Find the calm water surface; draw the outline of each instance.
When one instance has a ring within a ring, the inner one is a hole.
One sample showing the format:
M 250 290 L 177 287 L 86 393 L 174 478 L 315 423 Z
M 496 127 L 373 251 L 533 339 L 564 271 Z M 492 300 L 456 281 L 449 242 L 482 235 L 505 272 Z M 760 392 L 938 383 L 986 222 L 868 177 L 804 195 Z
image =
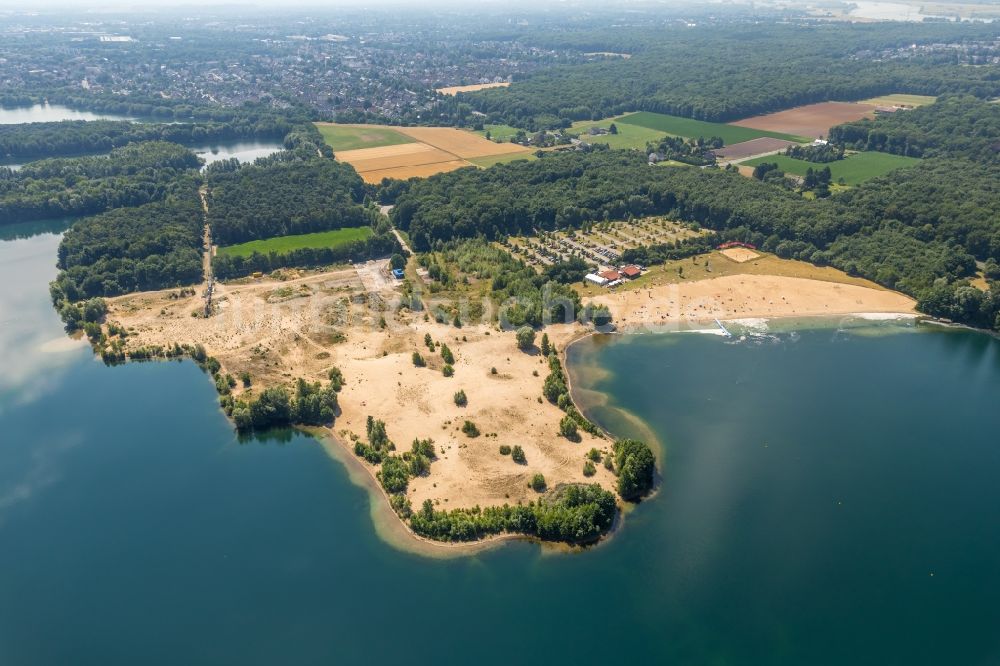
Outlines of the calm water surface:
M 545 553 L 533 544 L 516 543 L 469 558 L 436 561 L 395 550 L 375 536 L 367 496 L 315 440 L 292 432 L 240 443 L 217 408 L 213 387 L 189 361 L 103 367 L 82 343 L 67 342 L 46 297 L 63 222 L 0 228 L 0 660 L 0 664 L 495 664 L 528 663 L 890 664 L 995 663 L 1000 659 L 1000 565 L 998 417 L 1000 350 L 992 338 L 967 333 L 810 330 L 763 344 L 733 345 L 709 336 L 664 335 L 589 341 L 572 349 L 578 385 L 614 395 L 613 405 L 592 410 L 607 426 L 620 424 L 622 407 L 645 419 L 666 448 L 660 494 L 631 512 L 622 531 L 601 547 L 573 555 Z
M 70 120 L 138 120 L 135 118 L 118 114 L 78 110 L 59 104 L 37 104 L 32 106 L 18 107 L 0 107 L 0 124 L 12 124 L 36 122 L 54 122 Z
M 189 148 L 205 160 L 206 166 L 211 163 L 227 159 L 235 158 L 242 162 L 251 162 L 258 158 L 268 156 L 284 149 L 283 143 L 274 141 L 246 141 L 242 142 L 224 143 Z

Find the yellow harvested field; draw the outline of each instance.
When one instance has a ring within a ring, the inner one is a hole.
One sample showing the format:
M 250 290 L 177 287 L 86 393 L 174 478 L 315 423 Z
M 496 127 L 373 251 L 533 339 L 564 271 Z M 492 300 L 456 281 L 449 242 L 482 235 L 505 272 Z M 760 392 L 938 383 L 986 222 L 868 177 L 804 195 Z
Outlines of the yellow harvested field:
M 385 178 L 391 178 L 403 180 L 414 177 L 425 177 L 454 170 L 465 167 L 475 166 L 463 160 L 453 160 L 446 162 L 438 162 L 420 165 L 404 166 L 359 172 L 363 180 L 368 183 L 380 183 Z
M 424 165 L 452 161 L 456 160 L 456 156 L 425 144 L 415 143 L 395 146 L 347 151 L 338 155 L 339 159 L 352 165 L 362 175 L 368 171 L 400 167 Z M 392 151 L 393 147 L 401 150 Z
M 336 152 L 336 159 L 351 164 L 366 182 L 380 182 L 385 177 L 396 178 L 425 177 L 467 166 L 476 166 L 466 160 L 492 156 L 522 154 L 526 157 L 531 156 L 531 150 L 520 145 L 508 143 L 495 143 L 469 131 L 443 127 L 400 127 L 380 126 L 381 129 L 391 130 L 413 140 L 414 142 Z M 354 127 L 377 127 L 359 125 Z
M 393 129 L 420 142 L 425 143 L 463 158 L 479 157 L 523 152 L 528 153 L 532 151 L 528 148 L 514 143 L 495 143 L 471 132 L 447 127 L 401 127 Z
M 478 84 L 459 86 L 454 86 L 436 89 L 436 92 L 446 95 L 453 96 L 461 92 L 472 92 L 485 89 L 504 87 L 511 85 L 507 82 L 501 82 L 499 83 L 494 83 Z

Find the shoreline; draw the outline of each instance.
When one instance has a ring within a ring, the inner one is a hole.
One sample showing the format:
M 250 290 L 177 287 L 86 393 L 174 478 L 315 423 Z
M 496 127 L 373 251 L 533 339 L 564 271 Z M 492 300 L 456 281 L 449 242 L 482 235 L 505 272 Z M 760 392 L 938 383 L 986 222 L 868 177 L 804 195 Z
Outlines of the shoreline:
M 368 491 L 371 517 L 377 535 L 389 545 L 409 553 L 420 556 L 442 558 L 466 556 L 493 549 L 507 541 L 518 540 L 538 543 L 543 546 L 558 546 L 529 536 L 509 533 L 488 536 L 480 540 L 466 542 L 436 541 L 418 534 L 391 508 L 389 495 L 378 481 L 372 469 L 357 458 L 347 445 L 330 427 L 300 427 L 301 430 L 314 436 L 331 459 L 343 465 L 351 483 Z

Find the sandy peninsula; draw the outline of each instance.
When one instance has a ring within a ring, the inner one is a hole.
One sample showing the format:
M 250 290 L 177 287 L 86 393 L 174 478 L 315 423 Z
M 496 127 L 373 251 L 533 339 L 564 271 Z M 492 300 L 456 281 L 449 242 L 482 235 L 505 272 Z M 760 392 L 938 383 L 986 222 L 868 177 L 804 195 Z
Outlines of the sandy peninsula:
M 558 435 L 558 423 L 565 413 L 540 397 L 548 366 L 537 349 L 527 353 L 517 349 L 514 333 L 486 324 L 457 327 L 425 320 L 422 313 L 383 311 L 358 303 L 367 291 L 353 269 L 293 278 L 285 281 L 263 280 L 245 285 L 221 285 L 216 293 L 220 312 L 211 318 L 191 317 L 202 301 L 198 296 L 174 299 L 169 291 L 131 295 L 111 300 L 108 318 L 130 330 L 129 345 L 201 344 L 235 377 L 247 371 L 254 380 L 250 391 L 303 378 L 312 381 L 326 380 L 330 368 L 338 366 L 347 381 L 339 397 L 341 411 L 330 433 L 352 455 L 351 435 L 365 438 L 367 416 L 386 421 L 388 435 L 400 451 L 408 450 L 414 439 L 432 439 L 439 454 L 428 476 L 412 479 L 408 496 L 415 507 L 430 498 L 441 508 L 499 505 L 537 498 L 527 484 L 534 474 L 543 473 L 550 488 L 562 483 L 598 483 L 612 491 L 615 477 L 600 464 L 594 477 L 583 476 L 584 456 L 593 447 L 609 451 L 611 442 L 583 433 L 576 443 Z M 430 352 L 423 341 L 428 333 L 436 344 L 446 343 L 456 357 L 453 377 L 445 377 L 440 352 Z M 551 326 L 547 334 L 559 348 L 586 329 L 576 325 Z M 521 445 L 528 461 L 521 465 L 499 452 L 500 445 Z M 471 438 L 460 432 L 465 419 L 474 422 L 482 434 Z M 455 404 L 454 393 L 464 390 L 469 402 L 464 408 Z M 415 367 L 411 358 L 414 350 L 424 355 L 426 367 Z M 383 290 L 380 301 L 388 307 L 393 291 Z
M 310 381 L 326 380 L 331 368 L 339 368 L 346 379 L 339 399 L 340 411 L 333 428 L 320 430 L 354 470 L 364 469 L 372 479 L 376 469 L 354 456 L 351 438 L 365 439 L 368 416 L 386 422 L 388 435 L 399 451 L 408 451 L 414 439 L 433 439 L 438 454 L 429 474 L 410 480 L 408 495 L 414 507 L 429 499 L 440 509 L 520 503 L 538 497 L 527 483 L 535 473 L 543 474 L 550 488 L 565 483 L 597 483 L 614 491 L 615 477 L 600 464 L 592 478 L 583 474 L 585 455 L 593 446 L 607 454 L 612 441 L 583 433 L 576 443 L 559 435 L 558 424 L 565 413 L 542 398 L 542 385 L 549 368 L 537 348 L 527 353 L 516 348 L 515 334 L 488 322 L 457 327 L 399 307 L 398 285 L 384 276 L 384 265 L 368 264 L 319 272 L 284 271 L 275 276 L 217 285 L 214 316 L 195 316 L 204 309 L 201 296 L 168 290 L 110 298 L 108 320 L 128 329 L 127 347 L 199 343 L 235 378 L 247 372 L 253 380 L 249 389 L 237 385 L 236 395 L 294 382 L 299 376 Z M 584 300 L 608 305 L 620 328 L 718 319 L 792 317 L 870 312 L 913 314 L 914 302 L 905 296 L 830 273 L 818 273 L 829 280 L 752 272 L 800 270 L 794 263 L 771 258 L 724 265 L 730 274 L 675 283 L 638 283 L 585 295 Z M 545 329 L 558 350 L 592 330 L 579 324 L 559 324 Z M 445 377 L 440 350 L 442 342 L 455 354 L 454 376 Z M 499 452 L 500 445 L 523 447 L 528 461 L 521 465 Z M 475 423 L 482 434 L 471 438 L 460 430 L 465 420 Z M 469 397 L 467 406 L 455 405 L 454 394 L 461 390 Z M 414 367 L 414 351 L 426 358 L 426 367 Z M 437 348 L 432 352 L 425 343 L 428 334 Z

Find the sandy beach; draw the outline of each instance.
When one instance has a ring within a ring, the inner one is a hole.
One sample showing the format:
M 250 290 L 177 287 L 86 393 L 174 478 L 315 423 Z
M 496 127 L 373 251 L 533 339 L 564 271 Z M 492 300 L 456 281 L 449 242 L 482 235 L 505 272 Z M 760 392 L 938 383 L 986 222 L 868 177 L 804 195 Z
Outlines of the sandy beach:
M 638 326 L 734 319 L 821 316 L 860 313 L 882 313 L 915 314 L 915 300 L 896 292 L 856 285 L 785 276 L 743 274 L 643 288 L 624 289 L 594 297 L 594 302 L 605 304 L 612 312 L 616 325 L 623 328 Z

